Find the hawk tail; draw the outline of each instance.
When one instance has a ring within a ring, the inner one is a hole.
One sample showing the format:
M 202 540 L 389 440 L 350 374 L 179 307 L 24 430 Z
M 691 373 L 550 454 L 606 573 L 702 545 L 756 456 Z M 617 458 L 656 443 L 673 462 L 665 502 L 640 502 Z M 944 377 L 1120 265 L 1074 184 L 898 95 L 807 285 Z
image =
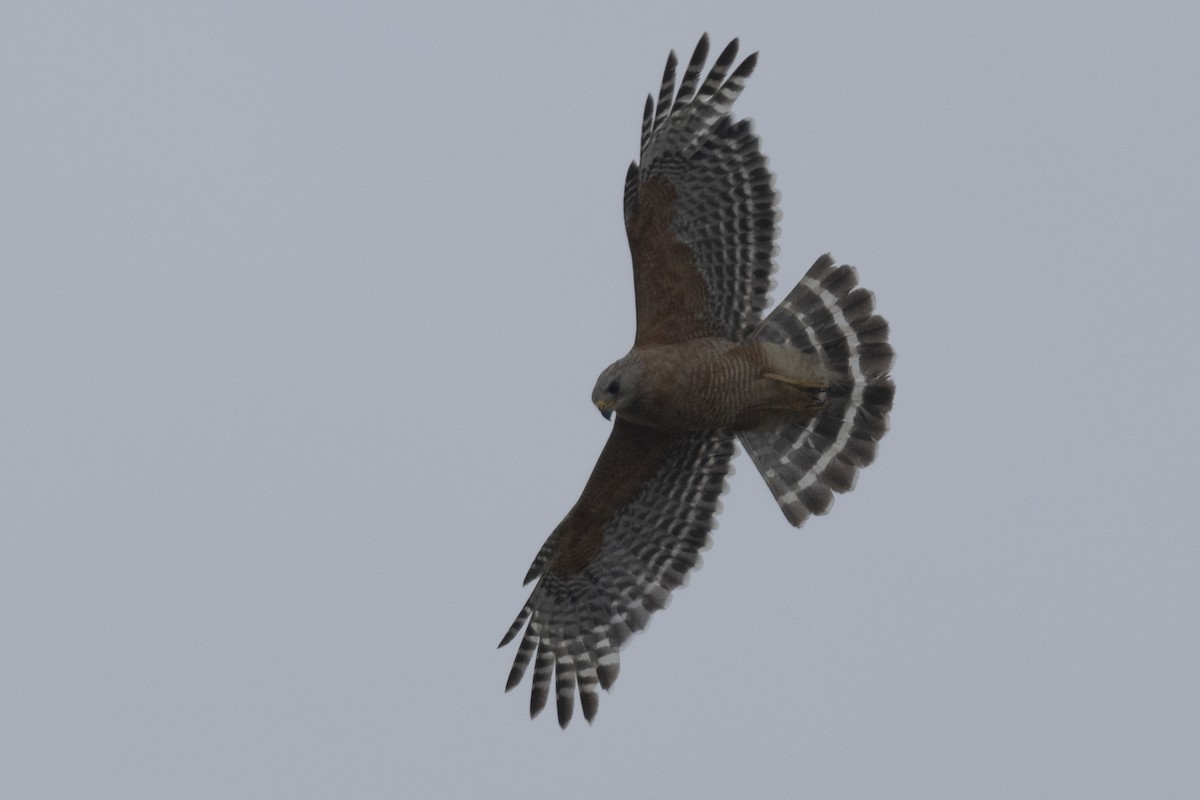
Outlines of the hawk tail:
M 745 431 L 738 435 L 790 523 L 799 527 L 810 514 L 823 514 L 831 507 L 834 492 L 843 493 L 853 488 L 858 469 L 872 463 L 879 439 L 885 434 L 895 388 L 889 374 L 895 355 L 888 341 L 888 323 L 874 312 L 874 295 L 858 285 L 856 270 L 848 265 L 836 265 L 828 253 L 817 260 L 797 286 L 752 333 L 750 339 L 783 345 L 817 359 L 831 379 L 822 394 L 820 412 L 766 431 Z

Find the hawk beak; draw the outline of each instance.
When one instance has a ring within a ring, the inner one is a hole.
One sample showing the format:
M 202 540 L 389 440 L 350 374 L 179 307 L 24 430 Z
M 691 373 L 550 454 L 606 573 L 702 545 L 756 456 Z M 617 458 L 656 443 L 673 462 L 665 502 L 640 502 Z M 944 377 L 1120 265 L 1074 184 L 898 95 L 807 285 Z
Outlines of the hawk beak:
M 601 409 L 600 411 L 603 417 L 607 420 L 611 420 L 612 415 L 612 411 L 607 409 Z
M 607 420 L 611 420 L 612 412 L 612 406 L 607 400 L 598 400 L 595 404 L 604 418 Z

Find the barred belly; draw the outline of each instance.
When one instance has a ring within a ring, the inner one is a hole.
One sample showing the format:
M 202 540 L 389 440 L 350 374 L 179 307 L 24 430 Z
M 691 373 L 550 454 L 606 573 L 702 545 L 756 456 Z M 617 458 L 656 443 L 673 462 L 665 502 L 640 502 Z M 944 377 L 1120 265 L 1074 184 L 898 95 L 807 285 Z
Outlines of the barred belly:
M 658 427 L 693 430 L 718 428 L 737 429 L 754 424 L 746 415 L 764 401 L 761 375 L 769 363 L 759 344 L 751 342 L 737 343 L 718 338 L 703 338 L 675 344 L 636 348 L 642 359 L 644 382 L 644 402 L 638 410 L 639 421 Z

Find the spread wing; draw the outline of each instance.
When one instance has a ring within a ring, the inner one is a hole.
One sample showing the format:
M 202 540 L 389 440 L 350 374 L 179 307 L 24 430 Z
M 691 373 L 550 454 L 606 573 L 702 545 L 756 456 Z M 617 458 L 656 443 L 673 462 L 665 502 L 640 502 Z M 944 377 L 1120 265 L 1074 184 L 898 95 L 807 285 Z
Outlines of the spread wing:
M 640 163 L 631 163 L 626 180 L 624 206 L 626 227 L 633 263 L 637 316 L 636 346 L 674 342 L 711 335 L 740 341 L 754 329 L 769 301 L 778 229 L 777 197 L 771 175 L 749 120 L 733 121 L 729 111 L 756 65 L 757 53 L 748 56 L 730 73 L 739 46 L 736 39 L 725 48 L 702 83 L 700 78 L 708 52 L 707 34 L 700 41 L 675 92 L 675 53 L 669 55 L 657 101 L 647 97 L 641 135 Z
M 665 606 L 671 592 L 700 560 L 699 550 L 707 546 L 735 447 L 731 434 L 719 431 L 679 433 L 652 430 L 618 419 L 580 499 L 548 539 L 531 566 L 525 583 L 537 579 L 537 585 L 500 644 L 504 647 L 524 629 L 505 690 L 520 683 L 530 663 L 534 663 L 530 711 L 534 717 L 544 708 L 555 677 L 558 720 L 564 728 L 572 716 L 577 686 L 585 718 L 592 721 L 598 707 L 598 687 L 609 688 L 618 674 L 618 649 L 631 634 L 644 628 L 653 612 Z

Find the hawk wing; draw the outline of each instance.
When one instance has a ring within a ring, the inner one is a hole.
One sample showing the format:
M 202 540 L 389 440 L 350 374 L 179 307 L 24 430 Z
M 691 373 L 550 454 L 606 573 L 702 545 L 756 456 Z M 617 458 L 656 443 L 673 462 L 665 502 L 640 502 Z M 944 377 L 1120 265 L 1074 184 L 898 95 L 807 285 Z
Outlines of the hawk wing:
M 707 34 L 700 39 L 676 93 L 675 88 L 676 54 L 669 55 L 657 100 L 647 97 L 641 133 L 640 164 L 632 163 L 626 176 L 624 214 L 633 264 L 637 318 L 636 346 L 676 342 L 706 336 L 721 336 L 738 342 L 754 329 L 769 301 L 778 229 L 777 197 L 772 177 L 749 120 L 733 121 L 729 111 L 756 65 L 757 53 L 750 55 L 730 74 L 739 47 L 736 39 L 725 48 L 702 83 L 700 78 L 708 52 Z
M 617 676 L 621 643 L 644 626 L 699 560 L 698 551 L 707 545 L 736 445 L 727 431 L 666 432 L 638 426 L 619 417 L 579 500 L 544 544 L 525 579 L 538 583 L 500 645 L 508 644 L 523 631 L 506 688 L 515 688 L 533 663 L 531 715 L 544 709 L 554 679 L 559 723 L 565 727 L 573 714 L 576 689 L 589 722 L 597 711 L 599 686 L 607 689 Z M 635 345 L 676 342 L 708 335 L 741 340 L 755 329 L 768 302 L 778 218 L 772 177 L 748 121 L 733 122 L 728 113 L 757 62 L 753 54 L 730 73 L 738 51 L 736 40 L 725 49 L 701 84 L 700 78 L 708 50 L 707 36 L 701 38 L 676 94 L 674 52 L 669 56 L 657 104 L 648 99 L 642 130 L 640 164 L 630 165 L 625 188 L 625 219 L 633 263 L 638 326 Z
M 576 686 L 586 720 L 592 721 L 598 706 L 598 687 L 609 688 L 618 674 L 618 649 L 631 634 L 644 628 L 653 612 L 665 606 L 671 592 L 700 560 L 699 551 L 707 546 L 735 446 L 731 435 L 721 431 L 678 433 L 650 429 L 618 419 L 578 502 L 553 532 L 533 562 L 525 582 L 537 579 L 536 586 L 499 646 L 507 645 L 525 627 L 505 689 L 510 690 L 520 683 L 531 661 L 534 665 L 530 712 L 535 717 L 547 703 L 552 676 L 555 680 L 558 723 L 565 728 L 573 713 Z

